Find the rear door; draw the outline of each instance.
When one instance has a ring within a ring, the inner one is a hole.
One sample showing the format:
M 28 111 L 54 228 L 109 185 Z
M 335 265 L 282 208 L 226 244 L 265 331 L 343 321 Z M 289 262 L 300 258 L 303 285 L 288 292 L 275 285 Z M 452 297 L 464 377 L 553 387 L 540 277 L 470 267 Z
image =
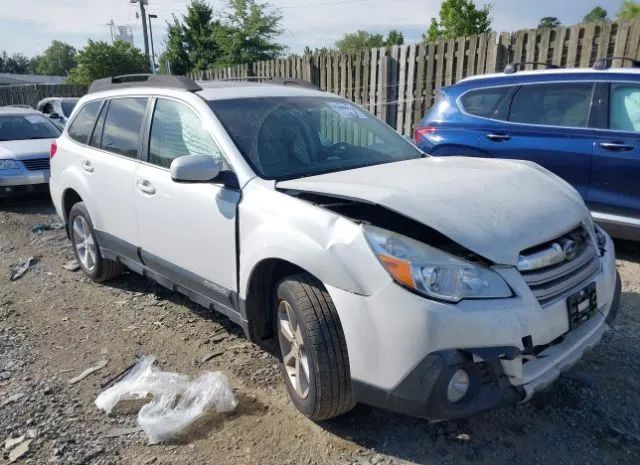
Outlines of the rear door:
M 240 190 L 220 183 L 179 183 L 172 180 L 169 168 L 174 159 L 187 155 L 208 155 L 215 158 L 223 159 L 222 152 L 203 124 L 196 110 L 183 102 L 167 98 L 157 98 L 155 102 L 150 123 L 147 132 L 146 156 L 135 174 L 135 198 L 141 242 L 141 255 L 146 265 L 174 281 L 205 297 L 225 306 L 227 310 L 234 307 L 232 299 L 237 290 L 236 261 L 236 232 L 237 206 L 240 199 Z
M 606 116 L 602 123 L 603 130 L 598 132 L 593 145 L 594 155 L 590 190 L 588 200 L 596 218 L 606 215 L 619 216 L 621 221 L 628 221 L 640 227 L 640 83 L 630 82 L 601 83 L 598 90 L 602 97 L 602 114 Z
M 91 205 L 90 211 L 100 246 L 112 250 L 132 260 L 137 261 L 137 249 L 139 238 L 134 199 L 134 175 L 139 163 L 139 155 L 141 148 L 143 122 L 149 99 L 145 97 L 113 98 L 104 105 L 90 141 L 91 148 L 80 152 L 78 161 L 84 174 L 91 184 L 92 196 L 87 200 Z
M 522 85 L 498 111 L 495 118 L 504 120 L 500 126 L 486 131 L 480 139 L 481 147 L 493 157 L 526 160 L 539 164 L 558 175 L 571 184 L 586 198 L 589 188 L 594 130 L 588 128 L 588 123 L 594 84 L 590 82 L 562 82 Z

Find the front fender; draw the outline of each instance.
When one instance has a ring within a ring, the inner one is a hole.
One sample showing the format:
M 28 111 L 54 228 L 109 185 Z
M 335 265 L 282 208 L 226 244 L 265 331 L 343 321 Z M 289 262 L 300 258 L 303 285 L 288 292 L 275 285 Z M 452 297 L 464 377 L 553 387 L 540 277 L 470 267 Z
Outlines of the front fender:
M 326 284 L 361 295 L 368 295 L 392 280 L 372 253 L 365 239 L 360 225 L 337 214 L 277 191 L 259 182 L 251 182 L 245 187 L 239 209 L 240 233 L 240 265 L 239 288 L 241 297 L 246 298 L 248 285 L 252 272 L 261 261 L 268 259 L 282 259 L 307 271 Z

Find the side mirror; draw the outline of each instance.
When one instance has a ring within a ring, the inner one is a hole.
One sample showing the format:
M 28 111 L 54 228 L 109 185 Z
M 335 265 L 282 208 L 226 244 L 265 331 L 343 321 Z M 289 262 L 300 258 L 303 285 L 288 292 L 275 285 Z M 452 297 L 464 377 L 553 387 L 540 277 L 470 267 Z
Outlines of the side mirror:
M 222 161 L 206 155 L 189 155 L 174 159 L 170 166 L 170 170 L 173 181 L 180 182 L 208 182 L 213 180 L 220 174 L 222 167 Z
M 51 119 L 59 119 L 61 118 L 59 114 L 57 112 L 53 112 L 46 115 Z

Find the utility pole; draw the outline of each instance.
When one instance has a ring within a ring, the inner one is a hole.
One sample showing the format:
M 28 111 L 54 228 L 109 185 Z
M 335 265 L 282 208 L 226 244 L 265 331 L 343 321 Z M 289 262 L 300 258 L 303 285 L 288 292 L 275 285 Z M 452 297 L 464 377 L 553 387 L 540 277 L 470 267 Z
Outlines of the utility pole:
M 152 19 L 157 19 L 157 15 L 153 14 L 149 14 L 149 28 L 151 47 L 151 57 L 152 73 L 155 74 L 157 73 L 157 68 L 155 60 L 155 55 L 153 38 L 152 25 Z
M 150 63 L 149 46 L 148 34 L 147 29 L 147 17 L 145 9 L 145 4 L 148 4 L 148 0 L 130 0 L 131 4 L 139 3 L 140 9 L 140 13 L 142 21 L 143 34 L 144 42 L 145 55 L 147 59 L 148 63 Z

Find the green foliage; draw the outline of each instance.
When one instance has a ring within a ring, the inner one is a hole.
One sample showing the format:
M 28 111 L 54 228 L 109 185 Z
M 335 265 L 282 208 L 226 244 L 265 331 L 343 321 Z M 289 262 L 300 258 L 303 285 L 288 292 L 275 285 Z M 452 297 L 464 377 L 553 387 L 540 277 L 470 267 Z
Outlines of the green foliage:
M 640 18 L 640 3 L 632 0 L 624 0 L 619 10 L 616 15 L 616 19 L 619 21 L 627 21 Z
M 339 40 L 335 44 L 338 50 L 343 53 L 372 48 L 381 47 L 385 45 L 383 34 L 372 34 L 364 30 L 360 30 L 353 33 L 347 33 Z
M 178 19 L 173 15 L 173 23 L 167 23 L 167 35 L 165 40 L 166 50 L 160 57 L 159 62 L 159 69 L 161 73 L 181 75 L 186 74 L 193 69 L 189 56 L 187 52 L 187 47 L 184 30 Z
M 32 74 L 31 65 L 31 61 L 27 57 L 22 54 L 18 53 L 9 56 L 4 49 L 0 55 L 0 72 L 4 73 L 27 74 Z
M 440 38 L 454 38 L 483 33 L 491 31 L 491 25 L 492 19 L 490 15 L 493 7 L 491 3 L 479 9 L 476 6 L 473 0 L 443 0 L 439 14 L 439 21 L 435 18 L 431 19 L 429 27 L 422 38 L 427 41 L 433 41 Z
M 228 0 L 228 12 L 223 18 L 222 25 L 217 29 L 215 37 L 222 51 L 222 56 L 216 64 L 224 66 L 278 58 L 284 51 L 285 47 L 275 42 L 275 38 L 282 32 L 280 25 L 282 17 L 279 13 L 271 13 L 267 11 L 269 4 L 257 4 L 255 0 Z
M 538 25 L 538 28 L 553 28 L 557 27 L 561 25 L 561 23 L 557 17 L 551 17 L 547 16 L 549 17 L 542 17 Z
M 336 47 L 339 51 L 344 53 L 386 46 L 400 45 L 404 45 L 404 35 L 398 30 L 390 30 L 387 35 L 386 40 L 382 34 L 373 34 L 363 30 L 360 30 L 353 33 L 348 33 L 335 43 Z M 310 54 L 310 50 L 308 47 L 304 50 L 306 54 L 308 49 Z
M 597 6 L 594 8 L 584 16 L 582 22 L 597 22 L 608 21 L 608 14 L 606 10 L 600 6 Z
M 117 41 L 112 44 L 106 42 L 89 40 L 87 46 L 77 54 L 76 60 L 78 65 L 70 71 L 67 83 L 89 85 L 93 80 L 111 76 L 135 73 L 149 73 L 149 64 L 144 54 L 138 49 L 123 41 Z
M 404 43 L 404 38 L 403 33 L 399 31 L 394 29 L 389 31 L 385 40 L 385 45 L 388 46 L 399 45 L 403 45 Z
M 76 67 L 76 49 L 72 46 L 64 42 L 54 40 L 48 48 L 39 56 L 32 58 L 32 69 L 36 74 L 45 75 L 66 76 L 72 68 Z
M 165 50 L 160 59 L 160 69 L 164 72 L 170 67 L 172 74 L 184 74 L 193 70 L 204 70 L 212 66 L 226 66 L 276 58 L 282 55 L 285 47 L 275 42 L 275 38 L 282 32 L 280 27 L 281 17 L 278 13 L 268 13 L 270 5 L 258 3 L 254 0 L 229 0 L 225 9 L 225 14 L 216 17 L 213 10 L 205 0 L 192 0 L 181 21 L 174 16 L 173 22 L 167 24 L 167 37 L 165 41 Z

